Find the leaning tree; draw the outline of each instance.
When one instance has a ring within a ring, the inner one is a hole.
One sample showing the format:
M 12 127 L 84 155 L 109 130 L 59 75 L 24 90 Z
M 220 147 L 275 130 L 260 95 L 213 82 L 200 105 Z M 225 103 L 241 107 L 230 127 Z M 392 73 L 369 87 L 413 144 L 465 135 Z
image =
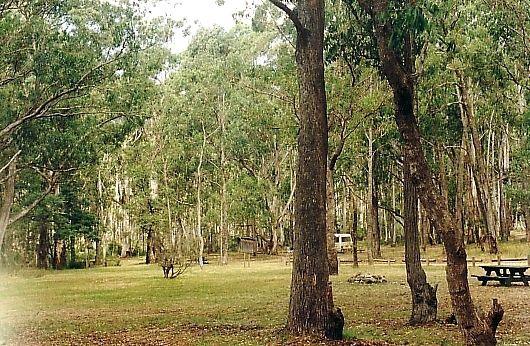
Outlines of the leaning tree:
M 442 196 L 433 183 L 431 171 L 422 148 L 421 138 L 414 105 L 415 76 L 407 66 L 411 66 L 413 62 L 412 47 L 415 29 L 422 25 L 419 10 L 412 1 L 396 3 L 388 0 L 358 0 L 359 4 L 370 17 L 373 22 L 373 33 L 376 38 L 382 73 L 386 78 L 394 94 L 395 120 L 403 140 L 403 157 L 409 166 L 411 179 L 417 189 L 419 197 L 432 224 L 441 234 L 447 256 L 446 276 L 454 314 L 467 343 L 471 345 L 496 345 L 495 331 L 503 315 L 502 307 L 495 302 L 492 309 L 486 316 L 476 309 L 470 293 L 468 281 L 467 258 L 464 241 Z M 406 17 L 416 19 L 402 22 L 404 29 L 396 23 L 400 23 L 394 15 L 399 12 L 415 14 Z

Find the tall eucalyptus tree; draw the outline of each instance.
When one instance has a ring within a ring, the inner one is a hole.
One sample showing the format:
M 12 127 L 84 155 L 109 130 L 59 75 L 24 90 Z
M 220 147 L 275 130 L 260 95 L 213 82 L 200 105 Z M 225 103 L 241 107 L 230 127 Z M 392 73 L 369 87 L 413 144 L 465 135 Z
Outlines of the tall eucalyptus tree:
M 462 332 L 468 344 L 477 345 L 496 345 L 495 331 L 503 315 L 503 309 L 495 302 L 492 311 L 486 317 L 476 312 L 469 288 L 465 245 L 451 214 L 446 205 L 443 197 L 434 186 L 430 169 L 422 149 L 421 137 L 415 112 L 414 99 L 415 78 L 410 67 L 414 65 L 413 46 L 418 32 L 422 30 L 424 20 L 418 7 L 411 3 L 399 4 L 386 0 L 358 0 L 361 6 L 372 19 L 382 70 L 394 93 L 395 119 L 404 142 L 403 152 L 405 164 L 409 164 L 412 181 L 416 185 L 419 196 L 431 222 L 442 236 L 447 257 L 447 280 L 453 309 Z M 401 24 L 407 24 L 403 29 L 397 25 L 399 12 L 407 14 Z
M 299 110 L 300 128 L 298 136 L 298 153 L 297 186 L 295 194 L 295 218 L 293 271 L 291 285 L 288 325 L 289 330 L 294 333 L 312 333 L 323 334 L 334 339 L 341 339 L 344 320 L 337 322 L 334 313 L 341 315 L 340 310 L 334 312 L 332 289 L 329 277 L 326 242 L 326 180 L 327 170 L 328 132 L 323 53 L 324 27 L 324 1 L 316 0 L 298 0 L 296 9 L 292 9 L 279 0 L 270 1 L 287 14 L 297 30 L 296 49 L 296 57 L 299 88 Z

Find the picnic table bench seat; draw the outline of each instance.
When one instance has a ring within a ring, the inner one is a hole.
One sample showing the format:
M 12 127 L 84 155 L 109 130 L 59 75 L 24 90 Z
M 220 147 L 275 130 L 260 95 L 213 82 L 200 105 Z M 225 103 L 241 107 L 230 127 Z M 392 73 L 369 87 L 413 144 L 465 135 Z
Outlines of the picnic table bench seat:
M 503 286 L 509 286 L 513 283 L 522 282 L 525 286 L 529 286 L 530 279 L 530 275 L 526 275 L 525 271 L 529 269 L 529 266 L 520 266 L 498 265 L 481 265 L 480 267 L 485 271 L 485 275 L 471 275 L 477 278 L 481 283 L 484 287 L 488 281 L 497 281 Z
M 497 276 L 477 275 L 472 275 L 470 276 L 475 277 L 481 282 L 482 286 L 486 286 L 487 282 L 490 281 L 499 281 L 500 284 L 504 286 L 510 286 L 511 284 L 511 278 L 508 276 Z

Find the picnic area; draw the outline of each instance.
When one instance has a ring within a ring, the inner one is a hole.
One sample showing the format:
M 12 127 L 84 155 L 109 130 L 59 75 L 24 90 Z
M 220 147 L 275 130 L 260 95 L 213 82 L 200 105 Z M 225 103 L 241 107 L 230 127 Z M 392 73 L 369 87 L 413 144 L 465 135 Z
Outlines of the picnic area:
M 288 339 L 280 332 L 284 326 L 288 302 L 291 266 L 286 266 L 280 256 L 259 255 L 251 258 L 250 268 L 243 263 L 243 255 L 234 254 L 235 258 L 228 266 L 218 266 L 214 256 L 202 270 L 196 265 L 176 280 L 165 280 L 159 265 L 146 265 L 136 258 L 122 261 L 120 266 L 102 267 L 80 270 L 56 272 L 37 270 L 3 273 L 0 278 L 0 339 L 7 345 L 93 344 L 178 345 L 281 345 Z M 359 269 L 344 261 L 337 276 L 332 278 L 337 303 L 349 317 L 345 326 L 345 334 L 348 339 L 374 340 L 394 345 L 463 345 L 457 326 L 445 322 L 451 311 L 443 263 L 433 263 L 424 267 L 431 283 L 438 283 L 439 321 L 426 326 L 412 327 L 407 324 L 410 311 L 410 290 L 406 282 L 405 267 L 403 263 L 378 263 L 370 267 L 361 261 Z M 469 282 L 473 296 L 479 306 L 488 307 L 493 298 L 498 298 L 506 312 L 497 334 L 501 345 L 523 345 L 530 342 L 529 305 L 530 289 L 520 284 L 504 287 L 491 283 L 484 287 L 474 278 L 470 276 Z M 348 279 L 358 273 L 369 273 L 384 276 L 388 283 L 373 285 L 351 284 Z M 442 255 L 440 247 L 432 247 L 426 252 L 432 258 Z M 399 250 L 389 247 L 382 250 L 390 257 L 397 257 Z M 470 274 L 483 275 L 484 271 L 478 266 L 469 266 Z
M 391 345 L 530 345 L 530 85 L 530 0 L 415 1 L 411 0 L 181 0 L 1 0 L 0 5 L 0 327 L 0 346 L 97 345 L 353 345 L 358 346 Z
M 488 265 L 480 265 L 479 267 L 485 271 L 485 275 L 471 275 L 477 278 L 481 282 L 483 286 L 486 286 L 489 281 L 498 281 L 502 285 L 509 286 L 513 283 L 518 282 L 522 282 L 525 286 L 529 286 L 530 276 L 525 273 L 530 267 L 530 262 L 528 266 L 513 265 L 500 265 L 496 264 Z

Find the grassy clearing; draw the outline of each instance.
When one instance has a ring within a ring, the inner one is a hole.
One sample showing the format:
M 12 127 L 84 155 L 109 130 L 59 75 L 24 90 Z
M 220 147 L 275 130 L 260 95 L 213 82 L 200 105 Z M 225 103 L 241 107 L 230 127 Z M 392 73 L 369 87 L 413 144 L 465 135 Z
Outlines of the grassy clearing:
M 277 258 L 252 262 L 251 268 L 244 268 L 241 262 L 233 261 L 227 268 L 211 264 L 202 269 L 194 267 L 176 280 L 164 280 L 159 266 L 139 264 L 138 260 L 124 261 L 123 266 L 58 272 L 27 270 L 11 274 L 3 274 L 0 278 L 0 343 L 27 345 L 72 344 L 247 345 L 281 344 L 287 342 L 281 331 L 287 315 L 289 295 L 290 269 Z M 355 268 L 343 264 L 340 276 L 332 278 L 336 305 L 342 308 L 346 318 L 346 335 L 351 338 L 387 341 L 392 344 L 429 345 L 459 345 L 461 341 L 457 327 L 439 324 L 418 328 L 408 327 L 409 291 L 406 281 L 404 264 L 389 265 Z M 481 306 L 488 307 L 493 297 L 499 298 L 507 312 L 499 331 L 501 344 L 530 344 L 530 307 L 528 303 L 530 291 L 527 287 L 482 287 L 474 280 L 469 280 L 474 296 Z M 430 282 L 439 283 L 439 315 L 443 320 L 449 313 L 450 309 L 443 265 L 425 266 Z M 347 284 L 347 279 L 358 271 L 385 275 L 390 283 L 371 286 Z M 470 268 L 471 273 L 480 273 L 479 268 Z

